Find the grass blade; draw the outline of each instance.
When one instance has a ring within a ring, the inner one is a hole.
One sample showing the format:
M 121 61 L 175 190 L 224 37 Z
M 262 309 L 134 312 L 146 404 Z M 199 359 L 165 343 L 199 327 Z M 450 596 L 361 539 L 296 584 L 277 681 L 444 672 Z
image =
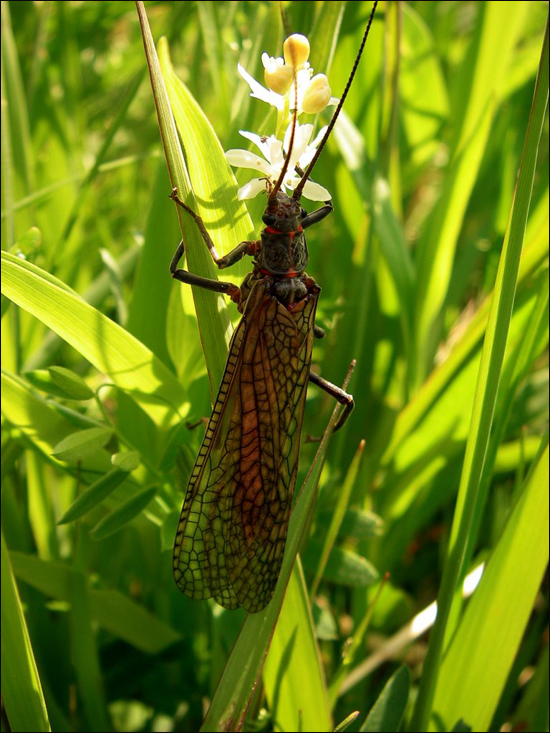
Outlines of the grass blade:
M 121 388 L 128 391 L 134 400 L 161 426 L 168 428 L 179 421 L 186 413 L 184 392 L 177 379 L 152 352 L 127 332 L 104 315 L 87 304 L 62 283 L 39 268 L 8 253 L 2 253 L 2 291 L 7 297 L 40 320 L 57 333 L 95 366 L 109 376 Z
M 455 593 L 462 571 L 462 565 L 474 519 L 474 512 L 489 439 L 503 359 L 515 295 L 517 277 L 526 223 L 530 204 L 540 138 L 544 122 L 548 99 L 548 28 L 547 24 L 539 70 L 510 219 L 501 257 L 478 378 L 474 408 L 456 509 L 438 601 L 438 616 L 431 638 L 412 724 L 412 730 L 419 731 L 428 729 L 446 631 Z
M 1 548 L 2 564 L 2 695 L 11 729 L 23 731 L 51 731 L 37 668 L 19 595 L 12 570 L 7 547 L 2 532 Z
M 545 437 L 546 448 L 526 481 L 518 501 L 510 515 L 503 533 L 487 565 L 481 582 L 465 612 L 464 616 L 447 652 L 439 673 L 434 703 L 434 717 L 448 728 L 460 716 L 476 731 L 488 730 L 528 621 L 548 562 L 548 504 L 549 492 L 548 469 L 548 436 Z

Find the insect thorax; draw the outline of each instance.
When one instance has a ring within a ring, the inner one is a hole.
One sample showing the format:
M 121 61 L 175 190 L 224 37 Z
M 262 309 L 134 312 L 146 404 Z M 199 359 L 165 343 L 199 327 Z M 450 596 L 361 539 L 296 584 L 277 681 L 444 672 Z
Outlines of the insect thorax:
M 263 269 L 276 276 L 292 276 L 301 274 L 306 268 L 308 261 L 308 254 L 305 236 L 301 229 L 294 232 L 276 232 L 269 227 L 262 231 L 261 238 L 261 251 L 257 258 L 258 263 Z

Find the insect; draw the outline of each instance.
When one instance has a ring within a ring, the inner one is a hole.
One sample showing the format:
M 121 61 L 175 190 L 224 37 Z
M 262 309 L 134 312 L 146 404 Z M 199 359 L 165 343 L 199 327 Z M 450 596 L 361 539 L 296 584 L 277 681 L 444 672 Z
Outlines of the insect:
M 243 607 L 252 613 L 261 611 L 272 598 L 281 567 L 297 473 L 300 438 L 308 380 L 325 390 L 345 406 L 334 428 L 339 429 L 354 407 L 353 397 L 310 371 L 314 337 L 323 338 L 324 332 L 314 324 L 320 288 L 306 273 L 308 254 L 304 230 L 324 219 L 334 209 L 329 201 L 310 214 L 299 203 L 305 185 L 340 112 L 358 66 L 376 9 L 375 2 L 352 72 L 326 132 L 306 171 L 298 170 L 301 180 L 290 197 L 281 188 L 290 161 L 296 126 L 296 110 L 288 150 L 280 176 L 274 185 L 267 182 L 267 205 L 262 218 L 265 225 L 258 240 L 242 242 L 221 258 L 200 216 L 179 199 L 175 188 L 170 196 L 193 218 L 218 268 L 231 267 L 246 255 L 254 257 L 253 269 L 240 285 L 203 278 L 177 267 L 185 248 L 181 241 L 169 266 L 172 278 L 230 296 L 243 316 L 233 335 L 222 381 L 196 462 L 191 473 L 174 543 L 173 568 L 176 584 L 183 593 L 195 599 L 213 598 L 227 609 Z

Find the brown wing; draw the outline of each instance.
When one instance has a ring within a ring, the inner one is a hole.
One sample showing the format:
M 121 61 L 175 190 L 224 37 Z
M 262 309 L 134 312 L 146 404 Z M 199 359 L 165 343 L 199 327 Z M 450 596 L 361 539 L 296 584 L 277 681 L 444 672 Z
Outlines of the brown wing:
M 225 372 L 201 448 L 190 479 L 174 545 L 174 573 L 177 585 L 185 594 L 198 599 L 212 597 L 225 608 L 245 607 L 249 612 L 260 611 L 271 600 L 280 571 L 297 471 L 301 428 L 310 366 L 317 292 L 309 296 L 291 313 L 266 291 L 264 281 L 259 280 L 248 297 L 243 317 L 233 336 Z

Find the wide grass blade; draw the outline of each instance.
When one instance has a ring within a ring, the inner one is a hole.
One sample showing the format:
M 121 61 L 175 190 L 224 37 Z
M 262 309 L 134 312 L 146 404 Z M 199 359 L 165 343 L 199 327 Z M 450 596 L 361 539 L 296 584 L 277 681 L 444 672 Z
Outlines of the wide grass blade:
M 429 368 L 437 344 L 439 331 L 438 324 L 450 281 L 456 245 L 471 192 L 475 183 L 486 146 L 498 98 L 499 86 L 509 68 L 511 55 L 527 15 L 529 4 L 520 2 L 510 2 L 504 14 L 499 3 L 480 4 L 475 34 L 466 57 L 460 66 L 459 76 L 455 83 L 451 109 L 454 127 L 449 166 L 438 203 L 431 214 L 427 235 L 420 241 L 418 257 L 418 287 L 416 293 L 416 342 L 418 365 L 415 375 L 421 384 Z
M 147 654 L 157 654 L 181 639 L 181 634 L 163 620 L 155 616 L 147 609 L 119 591 L 115 590 L 89 588 L 89 617 L 104 630 Z M 75 571 L 63 563 L 45 561 L 31 555 L 19 552 L 11 552 L 11 559 L 17 578 L 55 600 L 67 603 L 71 601 L 73 584 L 75 583 Z
M 431 637 L 419 694 L 412 723 L 412 730 L 427 731 L 447 627 L 455 594 L 463 569 L 463 562 L 474 520 L 478 493 L 485 460 L 514 300 L 521 253 L 534 180 L 539 143 L 544 122 L 548 99 L 548 29 L 547 25 L 533 101 L 509 224 L 502 251 L 478 378 L 470 431 L 455 514 L 438 602 L 438 615 Z
M 503 533 L 488 562 L 479 586 L 469 604 L 447 651 L 439 672 L 432 715 L 439 723 L 430 730 L 440 730 L 440 723 L 447 730 L 461 716 L 475 732 L 488 730 L 528 621 L 548 562 L 548 540 L 549 524 L 548 435 L 543 442 L 545 448 L 525 483 L 518 501 L 510 514 Z
M 175 377 L 154 354 L 131 335 L 104 315 L 90 306 L 63 284 L 39 268 L 8 253 L 2 253 L 2 292 L 14 302 L 40 320 L 72 346 L 98 369 L 108 375 L 117 386 L 128 392 L 137 404 L 162 428 L 167 429 L 185 416 L 188 408 L 183 388 Z
M 2 695 L 6 713 L 12 731 L 51 731 L 40 681 L 23 611 L 21 602 L 13 574 L 8 552 L 2 532 L 1 546 L 2 588 Z
M 374 733 L 384 731 L 398 731 L 408 702 L 410 683 L 410 674 L 407 667 L 400 667 L 388 681 L 360 729 L 361 733 Z
M 295 609 L 284 595 L 292 573 L 294 583 L 303 584 L 303 577 L 300 570 L 294 566 L 304 533 L 309 521 L 319 479 L 338 409 L 336 407 L 307 476 L 294 505 L 290 520 L 283 562 L 278 583 L 272 600 L 262 612 L 248 615 L 224 669 L 210 707 L 201 727 L 201 731 L 213 731 L 235 729 L 239 730 L 247 713 L 258 678 L 261 672 L 280 613 L 294 617 Z M 330 720 L 328 697 L 323 696 L 322 685 L 318 689 L 314 701 L 324 700 L 325 704 L 311 713 L 318 720 Z M 314 674 L 314 679 L 323 680 L 322 670 L 312 672 L 320 663 L 316 654 L 302 661 L 308 669 L 308 674 Z M 286 648 L 296 632 L 295 626 L 285 621 L 282 633 L 289 630 L 290 635 L 281 644 L 281 648 Z

